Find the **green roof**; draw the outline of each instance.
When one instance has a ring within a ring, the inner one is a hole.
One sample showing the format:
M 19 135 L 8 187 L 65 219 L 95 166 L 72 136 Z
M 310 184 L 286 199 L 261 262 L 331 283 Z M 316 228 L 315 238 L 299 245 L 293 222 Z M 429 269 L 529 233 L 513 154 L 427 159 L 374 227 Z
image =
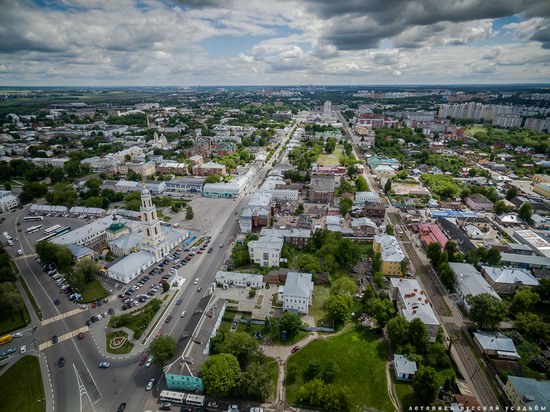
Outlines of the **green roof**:
M 114 223 L 109 226 L 108 230 L 112 232 L 117 232 L 125 228 L 125 224 L 123 223 Z

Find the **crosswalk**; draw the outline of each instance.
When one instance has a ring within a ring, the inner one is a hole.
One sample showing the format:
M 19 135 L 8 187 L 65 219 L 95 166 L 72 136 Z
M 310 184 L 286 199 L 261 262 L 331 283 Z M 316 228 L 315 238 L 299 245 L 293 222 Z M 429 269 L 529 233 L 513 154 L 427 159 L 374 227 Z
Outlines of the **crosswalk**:
M 44 326 L 54 322 L 74 315 L 82 312 L 82 309 L 78 308 L 55 316 L 44 320 L 41 323 L 42 326 Z
M 58 343 L 62 342 L 62 341 L 70 339 L 76 336 L 80 333 L 84 333 L 88 331 L 89 331 L 88 325 L 80 328 L 60 336 L 58 336 Z M 37 350 L 41 351 L 50 347 L 54 345 L 51 340 L 42 343 L 37 346 Z

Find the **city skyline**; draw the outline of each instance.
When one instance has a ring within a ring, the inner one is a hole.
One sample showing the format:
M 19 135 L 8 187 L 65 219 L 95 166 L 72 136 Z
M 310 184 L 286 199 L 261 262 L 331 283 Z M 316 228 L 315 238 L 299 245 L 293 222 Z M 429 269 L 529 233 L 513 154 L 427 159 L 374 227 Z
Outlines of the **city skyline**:
M 481 1 L 369 1 L 347 0 L 336 2 L 318 0 L 265 2 L 259 1 L 217 0 L 165 1 L 157 0 L 112 2 L 101 0 L 0 0 L 0 86 L 128 86 L 267 85 L 403 85 L 545 83 L 550 77 L 550 3 L 543 0 L 503 1 L 493 4 Z

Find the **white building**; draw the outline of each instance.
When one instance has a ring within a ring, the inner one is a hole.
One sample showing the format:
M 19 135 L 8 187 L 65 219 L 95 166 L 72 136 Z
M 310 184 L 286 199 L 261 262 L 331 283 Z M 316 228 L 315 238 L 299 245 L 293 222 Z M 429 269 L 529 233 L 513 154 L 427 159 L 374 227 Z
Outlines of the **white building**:
M 449 265 L 455 274 L 457 279 L 456 289 L 462 300 L 466 309 L 469 310 L 470 306 L 468 303 L 468 296 L 475 296 L 486 293 L 495 297 L 499 300 L 502 300 L 493 288 L 492 288 L 477 269 L 473 265 L 464 263 L 450 262 Z
M 225 288 L 233 286 L 240 287 L 250 287 L 258 289 L 262 288 L 263 284 L 263 276 L 258 274 L 241 273 L 235 272 L 217 271 L 215 278 L 216 283 L 221 284 Z
M 99 219 L 79 228 L 51 240 L 51 242 L 60 245 L 75 244 L 83 246 L 86 246 L 105 239 L 105 233 L 109 226 L 117 221 L 111 215 Z
M 138 251 L 140 252 L 133 253 L 115 262 L 112 266 L 108 268 L 108 276 L 112 279 L 127 284 L 149 268 L 155 263 L 155 256 L 147 251 Z
M 515 293 L 518 288 L 525 287 L 535 287 L 539 285 L 539 280 L 528 271 L 529 270 L 518 268 L 500 268 L 488 266 L 482 266 L 482 271 L 483 275 L 492 288 L 500 295 L 511 295 Z
M 0 212 L 7 212 L 15 208 L 19 205 L 19 202 L 17 197 L 12 195 L 10 191 L 0 191 Z
M 355 195 L 355 204 L 363 204 L 367 202 L 370 203 L 380 203 L 380 196 L 373 192 L 357 192 Z
M 280 263 L 280 256 L 284 242 L 284 238 L 282 234 L 272 230 L 261 236 L 258 240 L 248 242 L 248 249 L 250 258 L 254 263 L 258 263 L 263 267 L 278 267 Z
M 308 314 L 312 302 L 313 290 L 312 273 L 307 273 L 289 272 L 286 279 L 283 291 L 283 310 L 288 312 L 288 310 L 302 314 Z
M 422 289 L 416 279 L 391 278 L 393 297 L 396 301 L 398 309 L 409 322 L 417 318 L 421 320 L 426 327 L 430 341 L 435 342 L 439 330 L 440 324 L 427 296 L 426 292 Z
M 207 197 L 222 198 L 236 198 L 240 196 L 240 195 L 249 184 L 249 182 L 254 173 L 249 172 L 244 175 L 234 177 L 230 182 L 208 183 L 204 184 L 202 192 L 203 196 Z
M 115 183 L 114 188 L 115 191 L 121 193 L 129 193 L 133 192 L 138 191 L 140 187 L 140 183 L 138 182 L 132 181 L 120 180 Z

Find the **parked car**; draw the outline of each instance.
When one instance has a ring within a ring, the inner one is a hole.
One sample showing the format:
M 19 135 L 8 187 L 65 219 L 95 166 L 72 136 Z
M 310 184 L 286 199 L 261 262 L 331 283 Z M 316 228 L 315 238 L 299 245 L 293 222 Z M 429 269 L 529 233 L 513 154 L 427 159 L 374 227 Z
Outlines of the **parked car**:
M 17 332 L 15 333 L 14 333 L 10 336 L 13 338 L 19 338 L 23 336 L 23 332 Z
M 171 409 L 172 404 L 169 402 L 164 402 L 160 405 L 159 410 L 167 411 L 170 411 Z
M 170 314 L 169 317 L 168 315 L 165 321 L 165 323 L 169 323 L 171 321 L 172 317 Z
M 22 354 L 26 353 L 27 350 L 26 345 L 22 345 L 20 348 L 20 353 Z
M 291 353 L 295 353 L 301 348 L 298 346 L 294 346 L 291 351 Z
M 146 367 L 150 367 L 151 366 L 153 361 L 152 357 L 149 357 L 146 362 L 145 365 Z
M 126 407 L 126 402 L 125 404 L 124 402 L 120 404 L 117 410 L 117 412 L 122 412 L 124 411 Z
M 80 340 L 84 339 L 84 333 L 82 332 L 81 331 L 78 335 L 78 337 Z
M 147 385 L 146 390 L 149 391 L 151 390 L 156 381 L 156 379 L 154 378 L 152 378 Z

